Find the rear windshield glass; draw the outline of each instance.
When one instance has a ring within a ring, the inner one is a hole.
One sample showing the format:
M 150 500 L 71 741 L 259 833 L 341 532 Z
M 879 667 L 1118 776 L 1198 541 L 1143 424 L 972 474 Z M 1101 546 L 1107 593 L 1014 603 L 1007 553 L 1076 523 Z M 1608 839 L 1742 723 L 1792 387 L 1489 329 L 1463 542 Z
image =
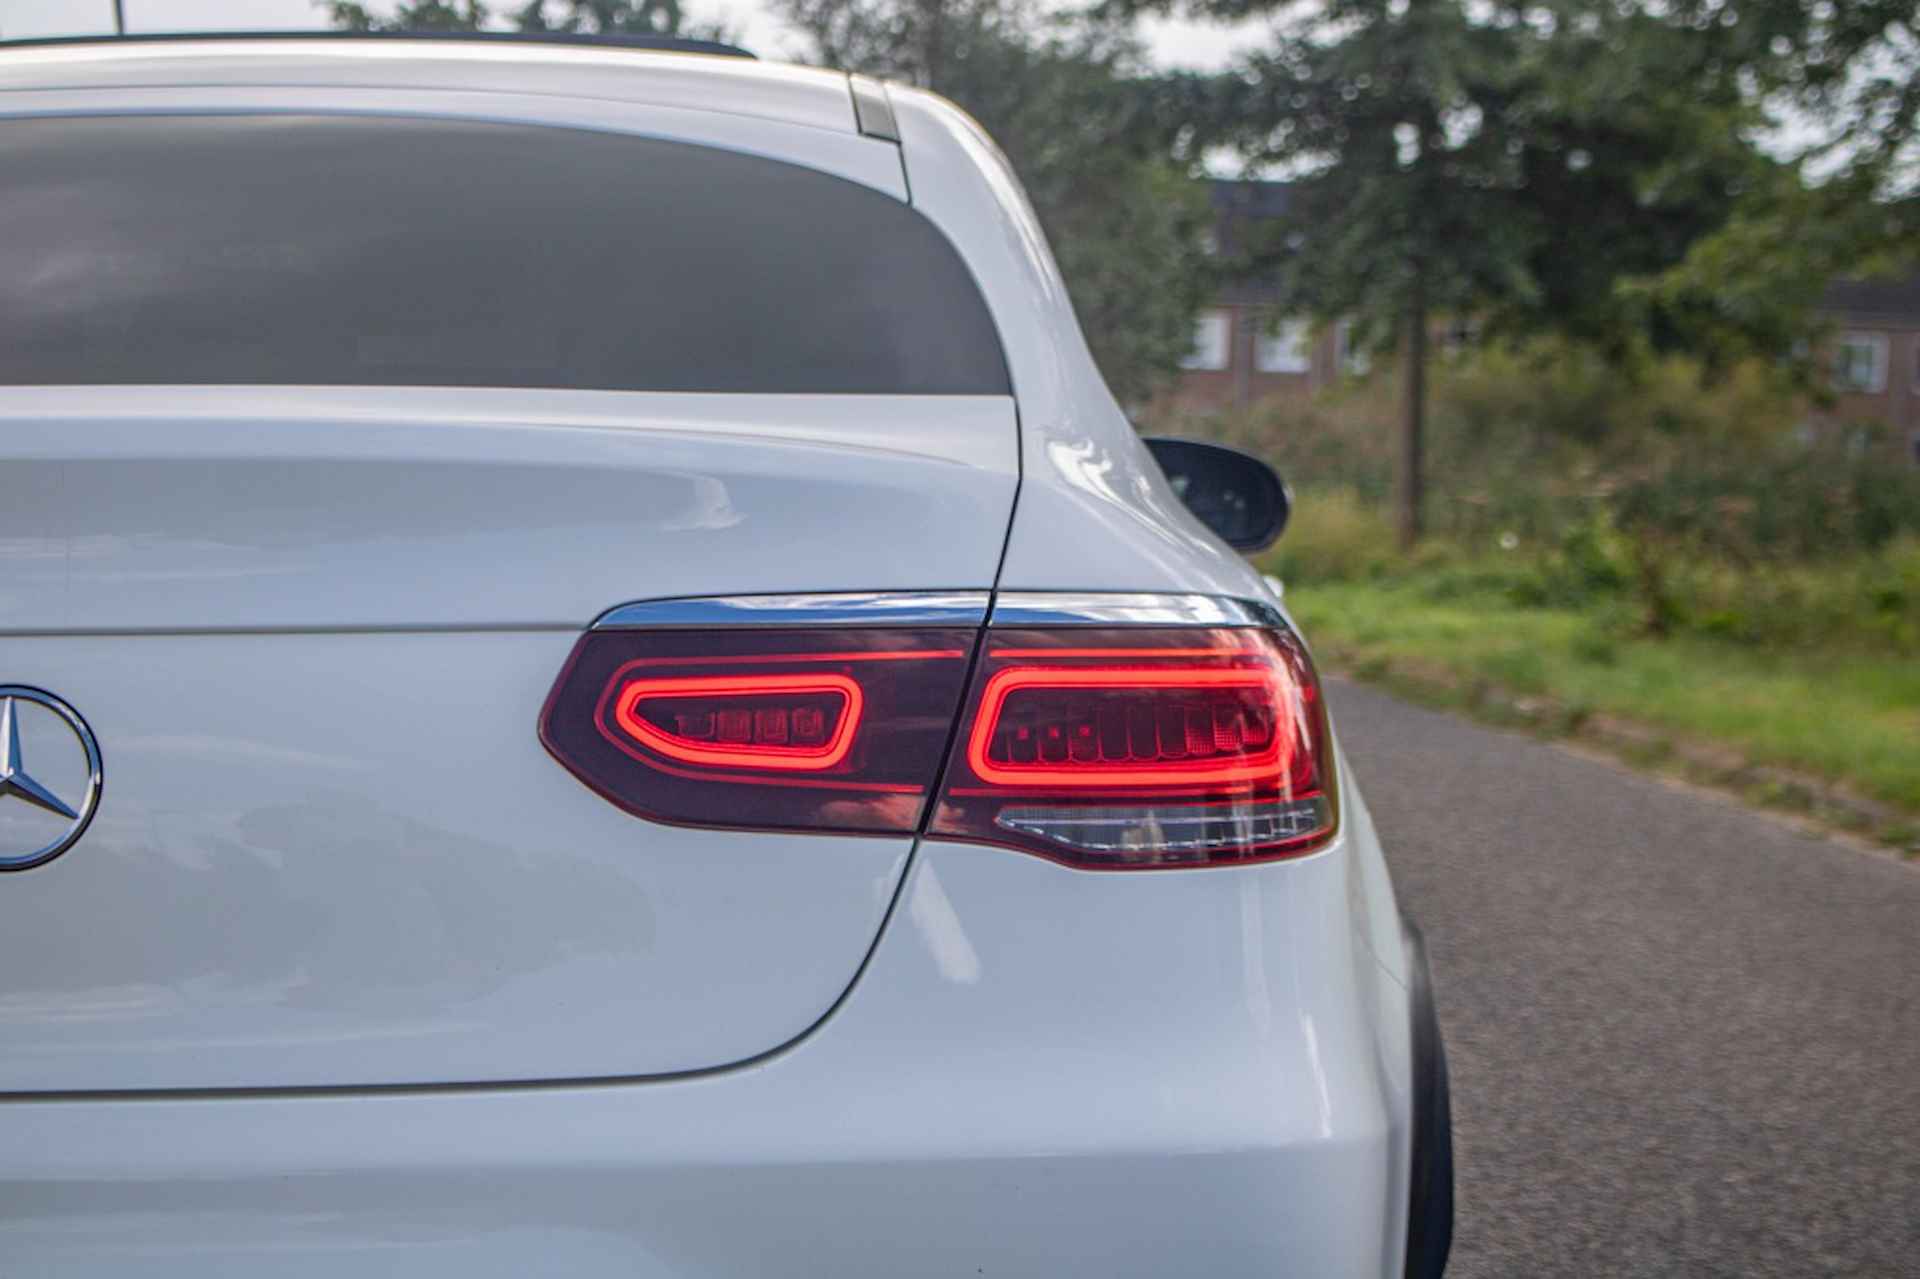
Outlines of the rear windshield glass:
M 14 120 L 0 126 L 0 384 L 285 384 L 552 387 L 620 390 L 1004 395 L 1009 381 L 993 324 L 962 260 L 925 217 L 886 195 L 814 170 L 711 148 L 579 130 L 412 118 L 134 116 Z

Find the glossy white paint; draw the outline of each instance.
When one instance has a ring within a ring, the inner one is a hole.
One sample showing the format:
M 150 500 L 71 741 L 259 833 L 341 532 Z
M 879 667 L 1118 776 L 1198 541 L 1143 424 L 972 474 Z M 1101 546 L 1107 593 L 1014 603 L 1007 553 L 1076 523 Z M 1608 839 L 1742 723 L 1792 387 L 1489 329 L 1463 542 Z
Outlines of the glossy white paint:
M 875 936 L 911 844 L 907 838 L 811 837 L 676 829 L 633 819 L 579 784 L 548 757 L 533 732 L 541 703 L 575 641 L 571 632 L 378 633 L 0 637 L 0 666 L 13 682 L 60 690 L 90 721 L 106 756 L 105 801 L 83 841 L 59 860 L 0 882 L 0 1092 L 396 1083 L 652 1074 L 723 1065 L 769 1050 L 805 1031 L 843 992 Z
M 0 1105 L 0 1212 L 12 1268 L 39 1276 L 260 1274 L 581 1275 L 1056 1276 L 1060 1275 L 1375 1278 L 1399 1274 L 1397 1116 L 1403 1113 L 1404 993 L 1355 942 L 1344 907 L 1354 863 L 1350 839 L 1307 861 L 1234 871 L 1092 876 L 992 850 L 951 844 L 924 847 L 874 959 L 842 1008 L 801 1044 L 758 1065 L 702 1077 L 622 1086 L 377 1095 Z
M 556 45 L 508 45 L 427 40 L 342 41 L 269 39 L 173 43 L 84 44 L 8 50 L 0 61 L 0 94 L 18 90 L 95 91 L 189 86 L 196 91 L 256 86 L 318 90 L 318 99 L 335 89 L 442 90 L 495 96 L 496 102 L 523 95 L 597 101 L 615 113 L 623 103 L 689 109 L 709 115 L 734 115 L 846 134 L 858 133 L 846 75 L 818 69 L 706 56 Z
M 610 606 L 637 598 L 706 594 L 991 587 L 1015 487 L 1013 407 L 1003 397 L 747 396 L 493 390 L 101 387 L 0 389 L 0 633 L 169 629 L 533 625 L 583 627 Z
M 77 857 L 0 884 L 0 1090 L 276 1086 L 650 1074 L 723 1065 L 772 1048 L 802 1031 L 837 998 L 871 943 L 907 852 L 907 840 L 775 837 L 668 829 L 621 814 L 551 763 L 533 735 L 538 709 L 579 632 L 611 604 L 636 598 L 773 591 L 990 586 L 1013 495 L 1012 409 L 1006 400 L 175 388 L 19 389 L 0 398 L 0 680 L 60 690 L 104 736 L 113 794 Z
M 1000 581 L 1009 590 L 1169 591 L 1256 597 L 1266 594 L 1259 574 L 1199 525 L 1176 497 L 1110 393 L 1094 364 L 1040 226 L 1004 157 L 973 121 L 950 103 L 921 91 L 889 86 L 914 204 L 952 238 L 972 268 L 1000 329 L 1020 406 L 1023 487 Z
M 946 103 L 894 87 L 902 151 L 854 135 L 844 78 L 747 64 L 548 49 L 221 47 L 41 53 L 0 68 L 0 112 L 49 90 L 152 95 L 177 110 L 202 90 L 236 106 L 343 99 L 477 115 L 552 108 L 725 146 L 763 148 L 888 190 L 882 150 L 974 270 L 1005 342 L 1019 407 L 1009 402 L 312 389 L 26 388 L 0 394 L 0 681 L 42 681 L 81 705 L 106 745 L 110 807 L 63 860 L 0 883 L 0 917 L 27 928 L 17 950 L 0 927 L 0 1090 L 68 1089 L 64 1099 L 0 1098 L 0 1272 L 42 1275 L 1168 1275 L 1398 1278 L 1405 1227 L 1410 1099 L 1407 976 L 1385 862 L 1344 763 L 1342 837 L 1314 857 L 1259 867 L 1114 875 L 971 845 L 684 832 L 629 819 L 573 783 L 534 743 L 533 715 L 576 629 L 608 606 L 649 595 L 988 588 L 1016 591 L 1153 591 L 1275 600 L 1258 575 L 1187 517 L 1100 382 L 1035 219 L 991 143 Z M 767 1057 L 677 1078 L 528 1087 L 475 1082 L 715 1067 L 785 1042 Z M 228 1094 L 104 1099 L 73 1094 L 133 1080 L 228 1086 Z M 261 1086 L 377 1080 L 460 1086 L 290 1094 Z M 317 691 L 275 721 L 285 671 Z M 142 910 L 196 921 L 171 930 Z
M 421 87 L 263 85 L 241 83 L 196 87 L 139 84 L 106 90 L 0 88 L 0 118 L 134 113 L 449 116 L 481 121 L 616 132 L 742 151 L 830 173 L 904 200 L 908 197 L 896 146 L 837 129 L 678 105 L 600 99 L 562 94 L 508 93 Z M 576 95 L 592 86 L 575 84 Z

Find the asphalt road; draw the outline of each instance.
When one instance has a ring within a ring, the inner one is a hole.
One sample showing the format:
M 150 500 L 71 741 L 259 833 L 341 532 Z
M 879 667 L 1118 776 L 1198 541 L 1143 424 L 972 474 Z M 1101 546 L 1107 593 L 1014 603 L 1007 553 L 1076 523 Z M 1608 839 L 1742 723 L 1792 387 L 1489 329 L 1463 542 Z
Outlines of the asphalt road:
M 1920 868 L 1799 830 L 1777 819 L 1533 741 L 1406 705 L 1372 690 L 1339 681 L 1330 693 L 1343 741 L 1387 846 L 1402 903 L 1426 929 L 1453 1076 L 1458 1208 L 1451 1276 L 1920 1276 Z

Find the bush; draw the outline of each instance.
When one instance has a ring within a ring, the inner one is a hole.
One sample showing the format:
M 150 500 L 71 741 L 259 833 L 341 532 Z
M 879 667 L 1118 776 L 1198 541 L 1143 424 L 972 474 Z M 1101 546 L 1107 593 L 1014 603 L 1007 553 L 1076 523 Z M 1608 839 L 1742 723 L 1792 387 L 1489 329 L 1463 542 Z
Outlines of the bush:
M 1713 373 L 1681 356 L 1608 361 L 1590 349 L 1553 339 L 1490 350 L 1461 361 L 1436 361 L 1429 418 L 1428 526 L 1435 535 L 1474 549 L 1512 541 L 1533 551 L 1563 549 L 1570 530 L 1613 529 L 1631 546 L 1646 541 L 1642 562 L 1678 553 L 1752 563 L 1877 550 L 1904 535 L 1920 536 L 1920 470 L 1887 461 L 1893 450 L 1869 428 L 1833 426 L 1817 433 L 1801 429 L 1812 410 L 1779 369 L 1754 361 Z M 1177 423 L 1175 429 L 1251 449 L 1269 458 L 1298 489 L 1347 489 L 1367 503 L 1385 503 L 1391 491 L 1395 410 L 1391 371 L 1364 383 L 1343 383 L 1309 402 L 1274 401 L 1252 412 Z M 1615 555 L 1615 571 L 1638 572 L 1632 555 Z
M 1394 533 L 1377 503 L 1365 501 L 1354 488 L 1339 488 L 1298 492 L 1287 530 L 1267 563 L 1270 570 L 1287 582 L 1318 580 L 1358 580 L 1384 575 L 1399 563 Z
M 1274 399 L 1245 414 L 1213 414 L 1155 424 L 1155 431 L 1218 441 L 1258 454 L 1272 464 L 1292 485 L 1314 491 L 1351 490 L 1367 503 L 1385 502 L 1392 488 L 1393 434 L 1381 425 L 1391 423 L 1394 406 L 1391 390 L 1382 380 L 1363 384 L 1343 383 L 1309 399 Z
M 1768 368 L 1745 365 L 1710 380 L 1686 360 L 1647 360 L 1626 370 L 1565 344 L 1543 343 L 1437 366 L 1432 421 L 1429 526 L 1435 534 L 1410 557 L 1398 554 L 1388 516 L 1394 408 L 1388 379 L 1338 388 L 1307 404 L 1275 404 L 1256 414 L 1187 425 L 1269 456 L 1297 487 L 1295 519 L 1268 564 L 1289 582 L 1394 579 L 1431 601 L 1484 601 L 1585 612 L 1593 631 L 1580 645 L 1581 660 L 1607 665 L 1619 641 L 1638 635 L 1696 634 L 1726 643 L 1772 649 L 1829 648 L 1905 652 L 1920 648 L 1920 472 L 1860 448 L 1860 437 L 1797 431 L 1803 406 Z

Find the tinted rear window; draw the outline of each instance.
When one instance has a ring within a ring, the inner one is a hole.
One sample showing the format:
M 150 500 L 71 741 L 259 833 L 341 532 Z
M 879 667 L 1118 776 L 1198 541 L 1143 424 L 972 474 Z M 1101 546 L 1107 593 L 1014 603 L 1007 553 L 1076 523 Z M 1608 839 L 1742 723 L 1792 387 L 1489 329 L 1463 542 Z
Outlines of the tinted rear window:
M 963 262 L 925 217 L 886 195 L 806 168 L 699 146 L 576 130 L 412 118 L 135 116 L 18 120 L 0 127 L 0 384 L 236 383 L 552 387 L 622 390 L 1005 395 L 1009 380 L 993 324 Z

